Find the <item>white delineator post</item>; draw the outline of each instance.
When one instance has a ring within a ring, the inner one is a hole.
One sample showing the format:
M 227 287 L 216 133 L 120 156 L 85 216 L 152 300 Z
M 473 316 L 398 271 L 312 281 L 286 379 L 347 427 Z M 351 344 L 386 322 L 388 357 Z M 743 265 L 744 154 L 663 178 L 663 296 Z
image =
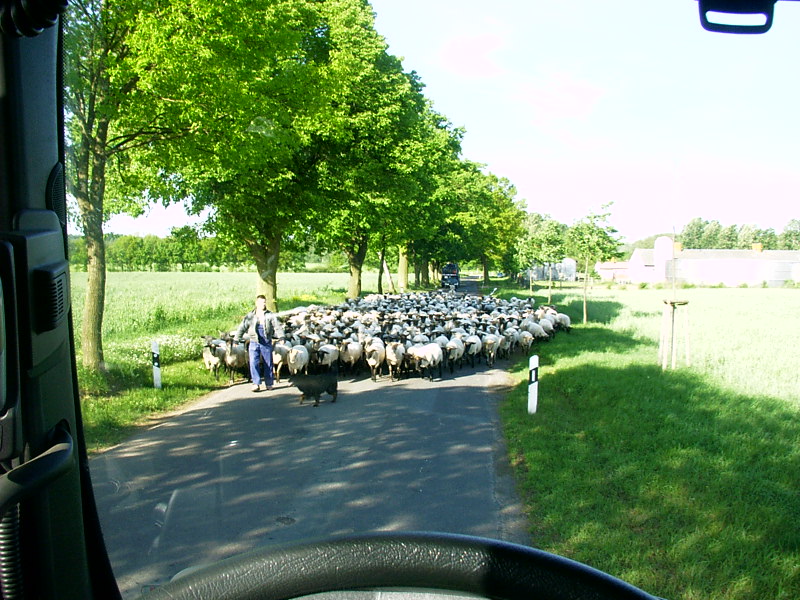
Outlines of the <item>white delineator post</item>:
M 152 358 L 154 387 L 160 390 L 162 386 L 161 381 L 161 370 L 160 366 L 159 345 L 157 341 L 153 341 L 151 345 Z
M 529 376 L 528 399 L 528 413 L 533 414 L 537 412 L 538 398 L 538 381 L 539 359 L 538 355 L 532 355 L 529 360 Z

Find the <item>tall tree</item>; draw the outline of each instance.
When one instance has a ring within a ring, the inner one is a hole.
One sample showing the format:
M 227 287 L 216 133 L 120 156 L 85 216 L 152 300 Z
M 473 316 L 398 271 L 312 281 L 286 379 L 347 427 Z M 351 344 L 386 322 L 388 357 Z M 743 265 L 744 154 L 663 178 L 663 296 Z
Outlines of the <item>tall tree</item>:
M 73 0 L 64 21 L 66 145 L 69 191 L 77 201 L 81 227 L 86 243 L 88 276 L 81 335 L 82 363 L 90 369 L 103 368 L 102 328 L 105 296 L 106 251 L 102 227 L 110 215 L 121 212 L 140 215 L 148 199 L 143 193 L 142 176 L 153 173 L 153 168 L 139 157 L 139 153 L 186 132 L 174 127 L 168 111 L 140 102 L 149 92 L 142 89 L 136 49 L 131 44 L 139 16 L 148 10 L 150 3 L 143 0 Z
M 745 224 L 739 230 L 737 238 L 737 248 L 742 249 L 750 249 L 755 240 L 756 231 L 757 231 L 755 227 L 751 225 Z
M 521 265 L 539 264 L 548 267 L 548 304 L 552 303 L 552 280 L 553 265 L 562 261 L 566 254 L 567 226 L 556 221 L 549 216 L 532 213 L 527 215 L 524 234 L 518 242 L 517 247 L 518 259 Z
M 770 250 L 778 249 L 779 245 L 779 238 L 775 231 L 771 228 L 764 230 L 757 230 L 755 236 L 755 242 L 762 243 L 763 249 Z
M 780 236 L 780 248 L 787 250 L 800 250 L 800 219 L 792 219 L 786 226 Z
M 347 297 L 357 297 L 361 292 L 361 275 L 370 240 L 384 244 L 398 242 L 400 234 L 424 214 L 431 198 L 424 175 L 428 161 L 434 164 L 441 149 L 435 147 L 436 136 L 431 127 L 434 121 L 421 92 L 421 86 L 415 75 L 404 74 L 399 59 L 389 55 L 382 49 L 375 55 L 371 64 L 364 64 L 356 82 L 360 92 L 349 99 L 349 115 L 343 123 L 348 135 L 344 138 L 321 141 L 320 188 L 335 202 L 326 204 L 315 216 L 316 246 L 341 250 L 347 258 L 350 271 Z
M 395 81 L 402 75 L 391 71 L 384 41 L 374 32 L 372 12 L 363 0 L 329 0 L 321 3 L 304 0 L 239 1 L 240 11 L 209 0 L 166 3 L 140 18 L 136 43 L 142 57 L 140 76 L 160 102 L 158 107 L 175 107 L 176 126 L 190 128 L 191 134 L 157 157 L 157 163 L 179 183 L 178 191 L 192 190 L 196 213 L 209 206 L 213 209 L 204 228 L 233 244 L 243 244 L 251 252 L 259 274 L 259 287 L 267 296 L 269 308 L 277 309 L 277 271 L 281 249 L 287 244 L 304 245 L 320 215 L 329 216 L 342 202 L 355 203 L 378 197 L 370 186 L 359 185 L 374 178 L 374 161 L 370 151 L 381 133 L 389 133 L 395 104 L 376 102 L 383 74 Z M 356 234 L 353 258 L 360 258 L 367 234 Z M 359 135 L 377 125 L 367 146 L 358 145 Z
M 694 218 L 685 225 L 679 237 L 684 248 L 691 249 L 698 249 L 703 248 L 702 241 L 703 233 L 708 222 L 698 218 Z
M 113 124 L 121 109 L 124 96 L 136 83 L 135 78 L 123 76 L 129 51 L 126 45 L 133 2 L 119 2 L 112 10 L 101 0 L 77 0 L 70 3 L 70 9 L 64 20 L 66 132 L 69 193 L 76 198 L 86 245 L 88 274 L 81 334 L 82 363 L 87 367 L 97 370 L 103 366 L 102 328 L 105 293 L 106 252 L 103 236 L 103 224 L 109 212 L 105 202 L 107 187 L 106 177 L 110 160 L 130 146 L 130 140 L 113 134 Z
M 721 236 L 723 229 L 719 221 L 713 220 L 707 223 L 706 221 L 700 241 L 700 249 L 716 249 L 720 248 L 722 243 Z
M 200 262 L 200 241 L 198 233 L 194 227 L 186 225 L 187 226 L 173 227 L 170 232 L 170 236 L 167 239 L 171 247 L 171 258 L 174 266 L 180 264 L 183 269 L 188 265 L 195 264 Z
M 450 234 L 459 236 L 465 257 L 478 260 L 482 267 L 484 285 L 489 285 L 489 273 L 492 268 L 503 265 L 507 258 L 515 253 L 516 242 L 522 233 L 522 224 L 525 214 L 523 203 L 516 199 L 516 189 L 508 180 L 483 171 L 483 165 L 465 160 L 451 178 L 449 184 L 457 201 L 458 208 L 448 215 L 446 222 Z
M 588 284 L 593 264 L 596 261 L 608 260 L 620 256 L 620 243 L 616 236 L 617 231 L 608 222 L 609 212 L 600 214 L 592 213 L 576 223 L 568 230 L 567 239 L 567 246 L 569 250 L 578 261 L 584 265 L 583 324 L 588 323 Z M 603 205 L 603 209 L 609 208 L 610 204 Z
M 719 233 L 717 247 L 721 249 L 734 249 L 738 248 L 738 235 L 739 233 L 737 225 L 731 225 L 726 227 L 722 227 Z

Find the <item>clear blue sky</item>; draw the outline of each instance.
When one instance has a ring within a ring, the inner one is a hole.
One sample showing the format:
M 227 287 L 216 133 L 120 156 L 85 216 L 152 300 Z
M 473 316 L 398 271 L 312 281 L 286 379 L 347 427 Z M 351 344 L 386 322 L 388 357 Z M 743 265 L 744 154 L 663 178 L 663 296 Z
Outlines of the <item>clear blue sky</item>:
M 800 2 L 778 2 L 773 30 L 761 36 L 737 36 L 709 33 L 701 28 L 695 0 L 574 0 L 570 2 L 547 0 L 372 0 L 378 32 L 386 38 L 391 53 L 403 58 L 405 70 L 418 72 L 436 109 L 465 130 L 464 157 L 487 165 L 489 171 L 511 180 L 531 211 L 546 213 L 568 225 L 612 200 L 611 222 L 629 242 L 662 232 L 680 231 L 691 218 L 718 219 L 723 225 L 750 224 L 780 232 L 791 218 L 800 218 L 800 80 L 797 76 L 800 53 Z M 145 220 L 126 224 L 115 218 L 108 231 L 166 234 L 170 226 L 187 222 L 184 217 L 161 216 L 160 210 Z

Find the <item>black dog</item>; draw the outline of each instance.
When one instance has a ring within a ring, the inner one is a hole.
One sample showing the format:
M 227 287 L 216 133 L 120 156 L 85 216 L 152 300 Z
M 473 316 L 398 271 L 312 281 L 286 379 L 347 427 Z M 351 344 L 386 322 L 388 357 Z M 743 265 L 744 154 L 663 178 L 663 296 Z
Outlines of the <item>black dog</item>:
M 332 396 L 332 403 L 336 402 L 338 393 L 338 378 L 335 372 L 304 374 L 299 372 L 289 377 L 289 381 L 295 385 L 301 392 L 301 397 L 298 403 L 302 404 L 307 398 L 312 397 L 315 401 L 313 406 L 318 406 L 320 403 L 320 397 L 323 393 L 327 393 Z

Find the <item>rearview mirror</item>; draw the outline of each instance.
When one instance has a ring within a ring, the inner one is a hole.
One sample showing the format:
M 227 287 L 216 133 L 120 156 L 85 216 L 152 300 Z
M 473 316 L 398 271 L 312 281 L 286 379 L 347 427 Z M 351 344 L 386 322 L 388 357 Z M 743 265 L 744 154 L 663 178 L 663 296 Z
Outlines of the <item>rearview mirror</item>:
M 775 0 L 698 0 L 701 23 L 705 30 L 716 32 L 746 34 L 755 34 L 764 33 L 769 30 L 772 24 Z

